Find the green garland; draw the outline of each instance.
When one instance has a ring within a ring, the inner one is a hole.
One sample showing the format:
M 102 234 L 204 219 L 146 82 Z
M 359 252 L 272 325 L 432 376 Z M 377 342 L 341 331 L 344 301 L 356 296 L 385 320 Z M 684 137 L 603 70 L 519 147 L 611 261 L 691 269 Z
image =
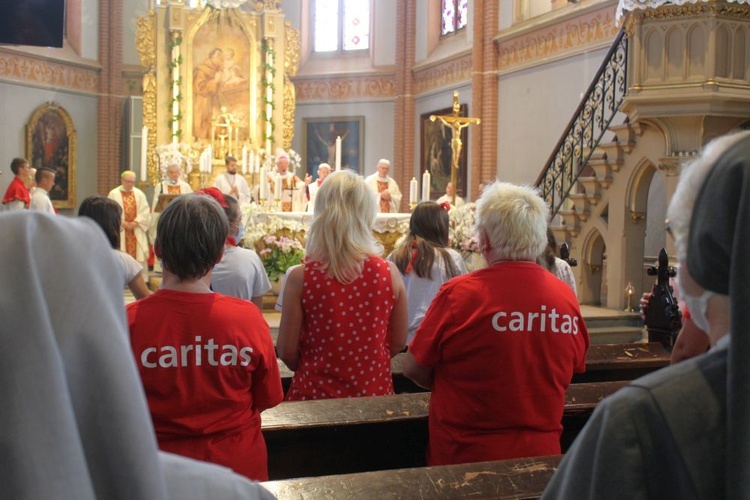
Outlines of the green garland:
M 265 82 L 265 86 L 266 90 L 270 88 L 272 97 L 269 101 L 267 95 L 267 91 L 263 93 L 263 100 L 266 105 L 263 108 L 262 115 L 263 121 L 270 124 L 270 136 L 265 133 L 266 127 L 264 127 L 264 142 L 269 141 L 273 144 L 274 137 L 275 125 L 273 121 L 273 111 L 275 107 L 273 96 L 275 89 L 274 81 L 276 73 L 276 67 L 267 62 L 271 59 L 275 60 L 276 56 L 275 52 L 266 39 L 263 39 L 263 47 L 265 55 L 263 66 L 264 73 L 268 73 L 271 75 L 270 82 L 266 77 Z M 268 104 L 271 108 L 271 116 L 268 116 L 267 109 Z
M 182 84 L 182 80 L 181 76 L 178 76 L 177 80 L 172 83 L 176 84 L 178 88 L 177 96 L 173 95 L 172 98 L 168 104 L 168 108 L 170 113 L 168 120 L 168 126 L 171 132 L 174 123 L 182 120 L 181 106 L 180 105 L 183 98 L 181 90 Z M 170 60 L 167 65 L 171 79 L 175 70 L 179 68 L 183 61 L 181 53 L 176 60 Z M 183 39 L 181 35 L 170 41 L 168 44 L 171 55 L 173 49 L 182 45 Z M 181 140 L 182 130 L 179 128 L 171 134 L 173 137 L 177 137 L 178 141 Z M 174 116 L 171 115 L 175 102 L 177 103 L 178 114 Z

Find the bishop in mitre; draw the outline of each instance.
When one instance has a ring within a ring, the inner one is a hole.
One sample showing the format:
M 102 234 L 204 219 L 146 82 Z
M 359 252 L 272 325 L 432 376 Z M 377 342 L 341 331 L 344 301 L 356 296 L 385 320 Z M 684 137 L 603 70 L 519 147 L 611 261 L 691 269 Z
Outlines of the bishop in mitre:
M 283 149 L 279 148 L 276 154 L 276 169 L 268 174 L 268 181 L 270 185 L 270 191 L 276 199 L 275 189 L 279 186 L 281 187 L 281 212 L 305 212 L 308 200 L 307 185 L 312 179 L 308 176 L 305 181 L 289 170 L 289 156 Z M 276 181 L 280 178 L 280 182 Z

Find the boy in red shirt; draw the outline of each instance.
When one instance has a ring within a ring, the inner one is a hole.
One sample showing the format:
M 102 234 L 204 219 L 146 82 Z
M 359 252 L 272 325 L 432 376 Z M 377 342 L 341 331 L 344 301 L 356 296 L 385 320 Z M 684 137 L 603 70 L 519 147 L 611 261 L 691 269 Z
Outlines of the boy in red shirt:
M 162 288 L 152 295 L 129 305 L 127 310 L 132 348 L 145 390 L 159 445 L 162 450 L 226 466 L 254 480 L 268 480 L 266 446 L 262 436 L 260 412 L 281 402 L 283 395 L 277 362 L 268 327 L 258 308 L 250 302 L 214 293 L 210 290 L 211 270 L 221 258 L 229 227 L 225 213 L 215 200 L 203 195 L 184 195 L 171 202 L 160 217 L 154 249 L 163 266 Z

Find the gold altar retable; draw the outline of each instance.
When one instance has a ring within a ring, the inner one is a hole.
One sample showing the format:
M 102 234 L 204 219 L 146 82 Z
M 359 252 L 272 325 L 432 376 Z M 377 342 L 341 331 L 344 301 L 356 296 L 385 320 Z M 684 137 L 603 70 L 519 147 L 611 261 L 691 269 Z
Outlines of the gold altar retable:
M 143 78 L 143 123 L 147 130 L 148 181 L 155 186 L 161 179 L 157 148 L 171 144 L 185 153 L 190 182 L 194 189 L 202 187 L 224 171 L 224 157 L 230 155 L 240 158 L 249 153 L 262 157 L 271 156 L 277 147 L 290 148 L 293 136 L 295 101 L 294 87 L 290 80 L 296 73 L 299 64 L 300 44 L 299 32 L 291 27 L 280 8 L 280 2 L 268 0 L 220 2 L 209 0 L 204 7 L 191 7 L 186 0 L 154 0 L 146 14 L 138 18 L 136 46 L 146 71 Z M 211 172 L 199 171 L 199 158 L 204 151 L 211 151 Z M 256 165 L 251 164 L 243 174 L 251 180 Z

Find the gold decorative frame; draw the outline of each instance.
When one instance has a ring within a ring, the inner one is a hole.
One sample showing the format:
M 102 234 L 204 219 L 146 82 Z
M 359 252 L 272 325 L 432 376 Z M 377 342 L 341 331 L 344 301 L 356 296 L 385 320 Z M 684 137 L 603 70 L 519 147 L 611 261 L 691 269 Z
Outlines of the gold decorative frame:
M 69 113 L 57 103 L 49 102 L 38 107 L 33 113 L 26 127 L 26 157 L 33 168 L 48 168 L 54 170 L 56 174 L 55 183 L 49 194 L 54 207 L 60 209 L 70 209 L 76 207 L 76 181 L 77 133 Z

